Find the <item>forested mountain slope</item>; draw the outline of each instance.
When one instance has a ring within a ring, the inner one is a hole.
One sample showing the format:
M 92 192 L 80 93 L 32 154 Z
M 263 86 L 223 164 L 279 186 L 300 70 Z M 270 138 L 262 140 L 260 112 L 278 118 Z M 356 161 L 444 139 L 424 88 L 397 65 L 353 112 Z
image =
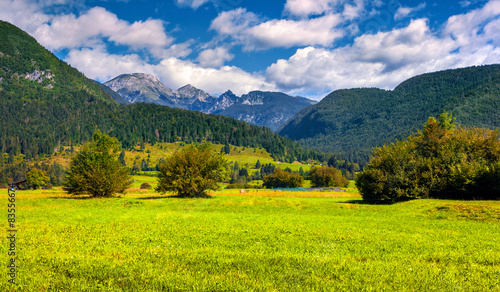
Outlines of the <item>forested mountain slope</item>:
M 437 116 L 444 110 L 453 114 L 457 119 L 457 123 L 468 126 L 495 128 L 500 127 L 500 64 L 451 70 L 419 75 L 404 82 L 391 91 L 387 91 L 373 88 L 338 90 L 331 93 L 317 104 L 301 111 L 277 132 L 282 135 L 298 141 L 305 146 L 314 148 L 321 151 L 342 153 L 358 162 L 366 161 L 372 148 L 399 139 L 403 139 L 420 129 L 430 116 Z
M 23 154 L 26 159 L 33 158 L 43 154 L 52 154 L 58 147 L 66 145 L 76 145 L 88 141 L 96 128 L 117 137 L 125 147 L 130 147 L 138 143 L 159 141 L 168 142 L 179 141 L 194 142 L 207 140 L 217 143 L 229 143 L 240 146 L 264 147 L 276 158 L 282 160 L 306 159 L 319 156 L 324 159 L 322 154 L 304 149 L 299 145 L 274 133 L 269 129 L 245 123 L 231 118 L 178 109 L 174 109 L 159 105 L 139 103 L 126 106 L 119 104 L 98 85 L 73 68 L 58 59 L 51 53 L 39 45 L 32 37 L 9 23 L 0 21 L 0 111 L 2 118 L 0 137 L 0 152 L 4 154 L 4 159 L 0 159 L 0 164 L 12 162 L 15 155 Z

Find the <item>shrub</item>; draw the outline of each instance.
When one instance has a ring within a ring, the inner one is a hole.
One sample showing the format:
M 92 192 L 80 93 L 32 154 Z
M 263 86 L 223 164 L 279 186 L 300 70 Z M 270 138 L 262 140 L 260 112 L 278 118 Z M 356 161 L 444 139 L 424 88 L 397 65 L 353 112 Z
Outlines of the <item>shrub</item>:
M 312 187 L 348 187 L 349 183 L 348 179 L 342 176 L 342 172 L 334 167 L 322 166 L 324 167 L 313 167 L 310 171 L 310 178 Z
M 449 114 L 444 113 L 439 116 L 439 122 L 433 118 L 429 118 L 422 131 L 405 141 L 401 141 L 375 149 L 369 163 L 358 177 L 355 182 L 363 197 L 367 202 L 378 203 L 391 203 L 413 199 L 422 198 L 471 199 L 500 199 L 500 144 L 497 131 L 476 128 L 454 127 L 453 120 Z
M 151 189 L 152 187 L 149 183 L 145 182 L 146 183 L 142 183 L 140 186 L 140 189 Z
M 29 185 L 35 189 L 35 190 L 41 187 L 47 183 L 50 179 L 45 173 L 45 172 L 37 168 L 33 168 L 27 173 L 26 177 L 28 185 Z
M 209 197 L 207 190 L 216 190 L 220 189 L 219 183 L 225 180 L 228 176 L 229 166 L 223 154 L 214 152 L 211 144 L 207 142 L 201 144 L 191 145 L 184 149 L 178 150 L 163 162 L 159 165 L 158 181 L 158 185 L 155 191 L 164 193 L 170 191 L 174 191 L 180 197 Z
M 277 168 L 276 168 L 273 173 L 268 175 L 263 178 L 263 186 L 267 188 L 291 188 L 298 187 L 302 186 L 304 180 L 302 176 L 297 173 L 290 173 Z
M 72 159 L 63 184 L 63 189 L 70 194 L 78 195 L 83 194 L 89 194 L 95 197 L 107 197 L 111 196 L 115 193 L 124 193 L 126 188 L 130 186 L 132 182 L 129 178 L 129 172 L 128 168 L 122 165 L 119 159 L 119 154 L 121 150 L 120 144 L 116 138 L 113 138 L 97 130 L 93 135 L 92 141 L 83 145 L 81 149 Z

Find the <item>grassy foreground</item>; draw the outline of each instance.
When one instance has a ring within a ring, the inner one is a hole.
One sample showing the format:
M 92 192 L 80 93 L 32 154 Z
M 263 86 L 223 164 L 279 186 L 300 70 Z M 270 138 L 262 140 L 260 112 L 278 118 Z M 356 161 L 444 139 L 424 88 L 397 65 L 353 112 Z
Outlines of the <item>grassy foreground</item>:
M 44 191 L 18 191 L 17 196 L 17 247 L 18 256 L 17 287 L 7 283 L 8 240 L 2 235 L 0 248 L 3 270 L 0 291 L 500 291 L 500 202 L 470 202 L 421 200 L 386 206 L 367 205 L 355 194 L 319 192 L 315 193 L 257 192 L 216 194 L 212 199 L 183 199 L 163 197 L 150 192 L 133 192 L 120 198 L 98 199 L 78 199 L 64 195 L 60 190 Z M 0 192 L 3 213 L 7 215 L 7 191 L 3 188 Z M 8 233 L 5 221 L 1 228 L 3 234 Z

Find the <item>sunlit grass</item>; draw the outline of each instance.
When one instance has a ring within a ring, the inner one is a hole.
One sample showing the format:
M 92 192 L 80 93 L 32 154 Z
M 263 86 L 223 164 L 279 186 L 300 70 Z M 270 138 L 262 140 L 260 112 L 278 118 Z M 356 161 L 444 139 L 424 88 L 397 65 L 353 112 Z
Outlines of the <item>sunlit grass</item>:
M 277 192 L 269 190 L 250 190 L 247 194 L 235 189 L 212 193 L 211 199 L 179 199 L 148 192 L 132 190 L 122 197 L 98 199 L 74 198 L 56 190 L 21 191 L 17 192 L 18 240 L 18 291 L 500 291 L 500 202 L 483 201 L 475 202 L 420 200 L 387 206 L 365 205 L 357 193 L 323 192 Z M 4 273 L 4 280 L 0 282 L 0 291 L 13 291 Z M 6 214 L 7 190 L 1 190 L 2 210 Z M 7 241 L 3 235 L 0 250 L 6 261 Z M 137 177 L 145 182 L 152 177 Z M 1 232 L 7 232 L 4 224 Z

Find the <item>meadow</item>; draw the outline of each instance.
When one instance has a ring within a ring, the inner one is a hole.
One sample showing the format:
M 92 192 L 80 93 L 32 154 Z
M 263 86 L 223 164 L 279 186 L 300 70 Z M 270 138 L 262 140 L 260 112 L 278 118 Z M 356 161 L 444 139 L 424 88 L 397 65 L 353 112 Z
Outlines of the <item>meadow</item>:
M 141 182 L 148 181 L 154 185 L 154 178 L 139 175 L 129 193 L 115 198 L 94 199 L 68 196 L 59 189 L 17 192 L 17 287 L 7 283 L 7 268 L 2 272 L 1 291 L 500 291 L 500 201 L 462 201 L 418 200 L 392 205 L 365 205 L 357 192 L 279 192 L 260 190 L 241 193 L 237 190 L 213 193 L 210 199 L 185 199 L 163 196 L 138 188 Z M 0 248 L 3 263 L 7 263 L 8 243 L 6 236 L 2 236 Z M 7 215 L 7 189 L 0 191 L 3 212 Z M 6 222 L 1 226 L 3 235 L 7 233 Z

